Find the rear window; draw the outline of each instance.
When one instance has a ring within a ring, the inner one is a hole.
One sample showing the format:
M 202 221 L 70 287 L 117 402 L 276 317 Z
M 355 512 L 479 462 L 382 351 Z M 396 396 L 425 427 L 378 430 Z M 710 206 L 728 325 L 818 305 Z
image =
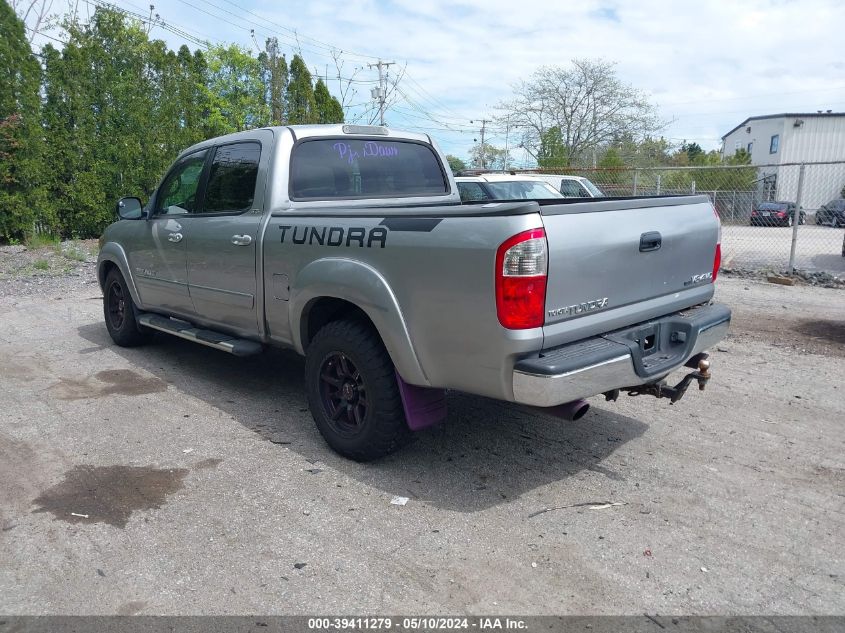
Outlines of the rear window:
M 784 210 L 787 208 L 787 204 L 781 203 L 761 203 L 757 209 L 764 210 Z
M 380 139 L 361 139 L 336 138 L 303 141 L 294 148 L 291 169 L 291 197 L 295 200 L 319 200 L 444 195 L 448 193 L 448 182 L 437 157 L 430 147 L 421 143 Z

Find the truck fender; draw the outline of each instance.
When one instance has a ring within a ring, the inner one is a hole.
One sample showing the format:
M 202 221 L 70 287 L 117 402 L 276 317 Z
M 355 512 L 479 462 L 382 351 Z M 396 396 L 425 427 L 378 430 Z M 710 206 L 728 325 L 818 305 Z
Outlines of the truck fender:
M 106 242 L 100 250 L 97 263 L 97 274 L 99 285 L 102 291 L 105 280 L 107 268 L 106 262 L 111 262 L 117 266 L 128 286 L 134 304 L 138 307 L 142 307 L 139 294 L 133 277 L 131 271 L 126 253 L 122 246 L 114 242 Z
M 350 302 L 366 313 L 376 328 L 400 376 L 409 384 L 426 386 L 430 384 L 420 364 L 412 343 L 401 309 L 389 284 L 379 272 L 369 265 L 359 261 L 342 258 L 324 258 L 309 263 L 298 274 L 291 288 L 290 301 L 291 329 L 294 347 L 301 354 L 305 353 L 300 324 L 311 302 L 319 298 L 328 297 L 340 299 Z

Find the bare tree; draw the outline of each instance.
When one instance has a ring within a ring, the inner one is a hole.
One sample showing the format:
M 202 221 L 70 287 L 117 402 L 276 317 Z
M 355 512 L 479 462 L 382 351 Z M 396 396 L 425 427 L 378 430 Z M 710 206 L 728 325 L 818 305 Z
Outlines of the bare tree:
M 534 159 L 540 161 L 552 152 L 557 152 L 557 160 L 567 165 L 577 162 L 593 150 L 622 138 L 640 139 L 653 134 L 664 127 L 657 115 L 656 108 L 648 100 L 645 94 L 620 80 L 612 63 L 601 60 L 574 59 L 570 67 L 546 66 L 539 68 L 528 81 L 522 81 L 514 87 L 514 98 L 499 105 L 499 110 L 505 114 L 497 119 L 500 125 L 507 119 L 509 128 L 521 131 L 521 144 Z
M 11 0 L 10 4 L 12 8 L 19 16 L 26 26 L 29 33 L 29 42 L 31 45 L 35 37 L 47 23 L 52 5 L 54 0 Z

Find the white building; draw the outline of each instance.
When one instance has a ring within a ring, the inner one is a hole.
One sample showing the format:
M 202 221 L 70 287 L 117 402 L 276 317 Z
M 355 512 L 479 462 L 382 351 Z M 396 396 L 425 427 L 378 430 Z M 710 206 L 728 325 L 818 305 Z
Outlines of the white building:
M 737 150 L 746 149 L 751 155 L 751 164 L 759 167 L 761 193 L 764 200 L 796 201 L 799 163 L 842 161 L 842 164 L 812 166 L 806 167 L 802 203 L 805 209 L 814 209 L 834 198 L 840 197 L 840 193 L 845 183 L 845 113 L 826 112 L 810 113 L 788 113 L 749 117 L 722 137 L 722 153 L 724 157 L 732 156 Z

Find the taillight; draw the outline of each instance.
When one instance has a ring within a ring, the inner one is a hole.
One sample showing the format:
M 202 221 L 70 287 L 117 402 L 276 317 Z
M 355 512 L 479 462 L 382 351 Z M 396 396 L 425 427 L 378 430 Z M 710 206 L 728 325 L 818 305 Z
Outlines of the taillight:
M 495 278 L 497 314 L 500 324 L 509 329 L 524 329 L 542 326 L 544 322 L 546 289 L 548 262 L 548 250 L 545 232 L 542 228 L 522 232 L 506 240 L 497 250 Z
M 718 232 L 717 243 L 715 249 L 711 283 L 715 283 L 721 264 L 721 234 L 722 234 L 720 217 L 714 206 L 714 213 L 716 216 L 718 224 Z
M 717 243 L 715 251 L 713 267 L 712 276 L 712 282 L 716 281 L 718 273 L 721 263 L 721 247 L 720 243 Z

